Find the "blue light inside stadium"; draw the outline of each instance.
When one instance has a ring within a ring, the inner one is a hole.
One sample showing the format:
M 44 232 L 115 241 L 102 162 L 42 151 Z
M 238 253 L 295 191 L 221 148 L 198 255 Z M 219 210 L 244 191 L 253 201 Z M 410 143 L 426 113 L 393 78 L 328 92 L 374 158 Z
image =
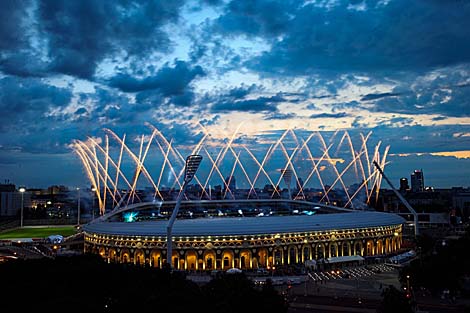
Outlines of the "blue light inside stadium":
M 303 214 L 310 216 L 315 214 L 317 212 L 315 211 L 302 211 Z
M 124 213 L 124 218 L 125 222 L 133 222 L 135 221 L 138 214 L 138 212 L 128 212 Z

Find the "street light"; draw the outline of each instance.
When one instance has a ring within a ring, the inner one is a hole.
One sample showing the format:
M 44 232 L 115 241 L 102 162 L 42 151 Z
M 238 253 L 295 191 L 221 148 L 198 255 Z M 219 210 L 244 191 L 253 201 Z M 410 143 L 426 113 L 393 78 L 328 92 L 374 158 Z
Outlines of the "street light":
M 77 212 L 77 225 L 80 226 L 80 189 L 79 187 L 75 188 L 77 189 L 78 195 Z
M 94 213 L 94 208 L 95 192 L 98 190 L 94 187 L 91 189 L 93 193 L 92 194 L 92 220 L 94 220 L 95 212 Z
M 188 185 L 194 177 L 197 170 L 202 160 L 202 155 L 189 155 L 186 160 L 184 171 L 184 180 L 183 184 L 182 189 L 177 198 L 176 203 L 167 227 L 167 264 L 172 268 L 172 228 L 177 216 L 181 202 L 183 196 L 185 192 Z
M 24 192 L 27 190 L 23 187 L 21 187 L 18 189 L 21 195 L 21 203 L 20 220 L 20 226 L 22 229 L 23 225 L 23 218 L 24 202 Z

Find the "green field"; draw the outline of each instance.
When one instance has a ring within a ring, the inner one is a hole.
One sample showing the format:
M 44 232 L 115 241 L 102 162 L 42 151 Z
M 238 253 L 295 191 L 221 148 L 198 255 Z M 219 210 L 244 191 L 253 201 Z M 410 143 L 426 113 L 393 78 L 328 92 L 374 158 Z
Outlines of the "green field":
M 31 227 L 19 228 L 1 233 L 0 234 L 0 239 L 4 239 L 27 238 L 42 238 L 47 237 L 51 235 L 57 235 L 68 236 L 72 235 L 76 233 L 74 226 L 67 226 L 49 227 L 46 226 L 42 227 Z

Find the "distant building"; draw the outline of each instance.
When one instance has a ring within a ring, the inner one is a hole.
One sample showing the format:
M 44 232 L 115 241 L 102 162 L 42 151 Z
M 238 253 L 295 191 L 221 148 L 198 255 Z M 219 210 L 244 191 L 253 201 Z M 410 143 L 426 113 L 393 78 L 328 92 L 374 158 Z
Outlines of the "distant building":
M 31 206 L 31 194 L 27 191 L 23 193 L 23 194 L 17 190 L 15 184 L 0 184 L 0 216 L 14 216 L 18 215 L 21 208 L 21 200 L 23 195 L 23 207 L 27 208 Z
M 228 189 L 233 192 L 234 191 L 237 189 L 236 184 L 236 180 L 235 176 L 229 176 L 225 178 L 225 186 L 228 186 Z
M 409 186 L 408 179 L 404 177 L 402 178 L 400 178 L 400 191 L 404 192 L 405 191 L 409 190 L 410 189 Z
M 417 192 L 424 191 L 424 178 L 422 170 L 415 170 L 411 175 L 411 191 L 413 192 Z

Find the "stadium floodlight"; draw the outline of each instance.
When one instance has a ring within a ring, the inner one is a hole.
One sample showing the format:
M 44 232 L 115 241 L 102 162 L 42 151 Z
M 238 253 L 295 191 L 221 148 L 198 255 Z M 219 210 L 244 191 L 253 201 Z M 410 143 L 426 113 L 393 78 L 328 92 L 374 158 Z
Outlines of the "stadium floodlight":
M 184 171 L 184 180 L 182 188 L 177 198 L 176 203 L 167 227 L 167 263 L 171 269 L 172 267 L 172 228 L 177 216 L 181 202 L 183 196 L 189 183 L 191 182 L 195 175 L 197 171 L 202 160 L 202 155 L 189 155 L 186 160 Z

